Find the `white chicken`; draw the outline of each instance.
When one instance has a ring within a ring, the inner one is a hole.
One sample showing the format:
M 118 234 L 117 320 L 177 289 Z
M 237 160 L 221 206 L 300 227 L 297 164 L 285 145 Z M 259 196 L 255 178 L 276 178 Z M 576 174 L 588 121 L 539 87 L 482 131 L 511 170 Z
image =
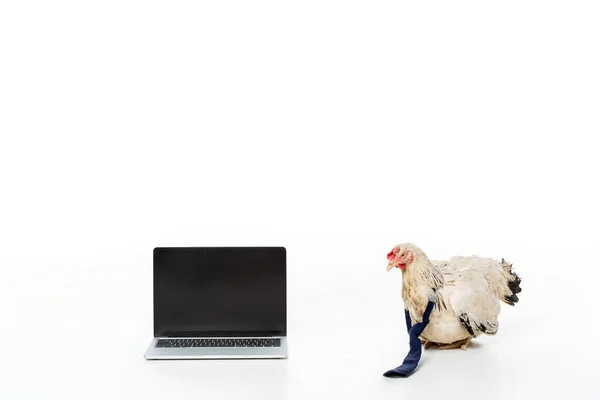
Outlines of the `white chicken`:
M 521 292 L 520 284 L 521 280 L 512 270 L 512 265 L 503 259 L 499 261 L 489 258 L 482 258 L 477 256 L 463 257 L 453 257 L 446 261 L 433 261 L 419 248 L 413 244 L 408 243 L 395 246 L 388 254 L 388 271 L 395 267 L 402 271 L 402 297 L 413 324 L 420 322 L 428 302 L 433 301 L 435 305 L 428 324 L 420 337 L 425 349 L 435 344 L 441 349 L 451 349 L 460 347 L 465 351 L 471 339 L 483 333 L 493 335 L 498 331 L 498 316 L 500 312 L 500 300 L 512 306 L 518 301 L 517 293 Z

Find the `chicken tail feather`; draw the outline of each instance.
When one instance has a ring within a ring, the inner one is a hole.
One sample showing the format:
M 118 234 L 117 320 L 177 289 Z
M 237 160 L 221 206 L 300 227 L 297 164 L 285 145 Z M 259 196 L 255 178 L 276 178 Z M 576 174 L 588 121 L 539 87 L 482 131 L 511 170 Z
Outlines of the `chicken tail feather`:
M 517 294 L 522 291 L 520 284 L 521 284 L 521 279 L 512 269 L 512 264 L 503 259 L 500 262 L 503 268 L 509 275 L 507 283 L 508 287 L 511 292 L 511 296 L 505 296 L 503 300 L 506 304 L 513 305 L 519 301 Z

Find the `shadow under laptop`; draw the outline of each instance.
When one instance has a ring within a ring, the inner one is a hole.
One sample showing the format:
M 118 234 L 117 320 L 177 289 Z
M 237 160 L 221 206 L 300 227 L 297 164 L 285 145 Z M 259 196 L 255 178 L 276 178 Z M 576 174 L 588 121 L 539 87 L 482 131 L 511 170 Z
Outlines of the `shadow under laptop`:
M 145 378 L 147 387 L 154 394 L 163 392 L 171 398 L 175 391 L 188 396 L 196 392 L 200 396 L 207 393 L 220 393 L 222 397 L 246 399 L 284 398 L 287 392 L 288 382 L 288 360 L 283 359 L 278 360 L 229 359 L 231 360 L 158 360 L 147 362 Z

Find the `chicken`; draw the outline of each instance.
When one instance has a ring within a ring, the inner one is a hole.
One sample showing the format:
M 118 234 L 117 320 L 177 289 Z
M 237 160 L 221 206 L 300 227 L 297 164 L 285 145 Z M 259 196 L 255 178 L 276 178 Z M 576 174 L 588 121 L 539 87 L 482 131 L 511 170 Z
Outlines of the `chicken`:
M 408 243 L 395 246 L 387 255 L 388 261 L 387 271 L 398 267 L 402 272 L 402 297 L 413 324 L 420 322 L 428 302 L 433 301 L 435 305 L 429 323 L 420 336 L 425 349 L 434 344 L 441 349 L 461 348 L 465 351 L 471 339 L 483 334 L 494 335 L 498 330 L 498 316 L 500 312 L 500 301 L 513 306 L 518 300 L 517 293 L 521 292 L 521 279 L 512 269 L 512 265 L 503 259 L 499 261 L 489 258 L 482 258 L 477 256 L 463 257 L 453 257 L 446 261 L 433 261 L 419 248 L 413 244 Z

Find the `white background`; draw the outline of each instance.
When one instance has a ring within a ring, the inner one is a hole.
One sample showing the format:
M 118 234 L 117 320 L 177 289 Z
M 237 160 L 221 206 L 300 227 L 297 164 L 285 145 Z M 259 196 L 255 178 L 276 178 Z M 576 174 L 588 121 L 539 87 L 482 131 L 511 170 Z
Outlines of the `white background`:
M 53 398 L 352 399 L 445 398 L 470 399 L 597 398 L 598 328 L 598 146 L 600 98 L 600 7 L 596 1 L 409 2 L 387 1 L 7 1 L 0 2 L 0 269 L 0 398 L 5 399 Z M 288 249 L 290 358 L 285 361 L 217 361 L 147 362 L 141 358 L 152 335 L 152 248 L 156 246 L 283 245 Z M 515 308 L 503 307 L 498 336 L 480 338 L 466 351 L 426 351 L 419 371 L 407 379 L 383 379 L 382 372 L 400 364 L 407 350 L 398 270 L 385 274 L 386 254 L 395 243 L 413 241 L 435 259 L 472 254 L 509 259 L 523 278 L 521 301 Z

